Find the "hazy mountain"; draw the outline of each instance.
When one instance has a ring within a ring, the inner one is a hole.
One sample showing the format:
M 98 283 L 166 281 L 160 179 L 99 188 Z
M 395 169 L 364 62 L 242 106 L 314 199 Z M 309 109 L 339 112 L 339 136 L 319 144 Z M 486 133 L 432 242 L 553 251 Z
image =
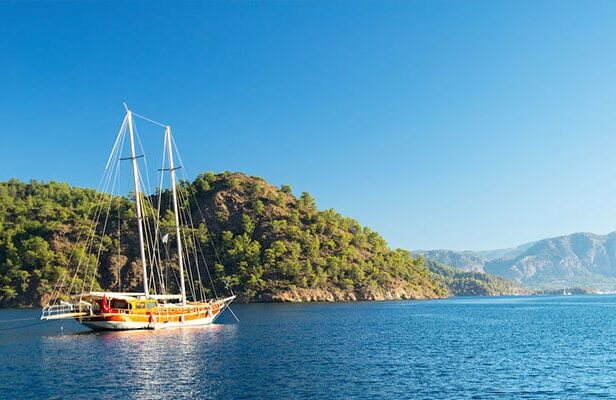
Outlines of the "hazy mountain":
M 440 249 L 441 250 L 417 251 L 414 254 L 421 255 L 428 260 L 434 261 L 468 272 L 484 272 L 484 266 L 486 258 L 481 255 L 477 252 L 471 251 L 456 251 Z
M 598 235 L 590 233 L 579 233 L 536 241 L 513 248 L 490 251 L 465 251 L 461 252 L 446 250 L 419 251 L 425 258 L 447 264 L 465 271 L 483 271 L 514 280 L 526 286 L 545 289 L 564 287 L 576 287 L 587 286 L 603 290 L 616 290 L 616 232 L 606 235 Z

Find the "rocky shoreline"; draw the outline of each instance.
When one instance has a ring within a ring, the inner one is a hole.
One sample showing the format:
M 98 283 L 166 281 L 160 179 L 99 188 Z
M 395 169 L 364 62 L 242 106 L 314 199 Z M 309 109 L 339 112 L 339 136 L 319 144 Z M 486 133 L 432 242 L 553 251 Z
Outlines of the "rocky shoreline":
M 416 288 L 400 286 L 395 287 L 379 288 L 372 288 L 357 290 L 344 290 L 336 288 L 328 289 L 298 288 L 291 288 L 263 293 L 250 297 L 243 295 L 238 295 L 237 302 L 252 303 L 287 302 L 293 303 L 316 302 L 342 302 L 365 301 L 416 300 L 447 298 L 447 294 L 440 294 L 428 289 L 421 287 Z

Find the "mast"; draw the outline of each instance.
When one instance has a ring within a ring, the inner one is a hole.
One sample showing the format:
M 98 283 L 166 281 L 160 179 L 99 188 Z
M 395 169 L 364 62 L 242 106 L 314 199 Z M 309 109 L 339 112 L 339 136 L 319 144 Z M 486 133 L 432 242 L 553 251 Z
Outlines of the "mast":
M 170 126 L 165 127 L 165 138 L 168 155 L 170 178 L 172 189 L 173 206 L 175 217 L 176 235 L 177 241 L 178 259 L 180 274 L 182 305 L 186 305 L 186 294 L 184 274 L 184 267 L 182 246 L 181 239 L 179 219 L 179 214 L 177 198 L 177 193 L 175 175 L 175 169 L 173 159 L 173 155 Z
M 137 221 L 139 237 L 141 262 L 142 263 L 143 283 L 145 297 L 149 298 L 149 292 L 145 249 L 143 228 L 142 224 L 143 220 L 140 197 L 140 189 L 137 157 L 135 151 L 135 144 L 133 130 L 133 126 L 132 113 L 125 104 L 127 115 L 130 141 L 130 145 L 133 176 L 136 208 L 137 214 Z

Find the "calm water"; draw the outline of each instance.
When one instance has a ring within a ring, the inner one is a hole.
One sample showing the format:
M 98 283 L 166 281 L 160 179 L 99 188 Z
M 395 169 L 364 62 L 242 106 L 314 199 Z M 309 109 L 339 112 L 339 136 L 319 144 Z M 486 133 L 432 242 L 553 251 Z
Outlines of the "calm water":
M 292 305 L 237 305 L 233 307 L 242 322 L 234 325 L 227 314 L 218 325 L 180 330 L 136 332 L 89 333 L 72 321 L 46 323 L 15 330 L 6 329 L 38 322 L 27 318 L 38 317 L 38 310 L 2 310 L 0 317 L 0 398 L 105 398 L 172 399 L 181 398 L 244 399 L 449 398 L 499 399 L 504 398 L 616 398 L 616 296 L 572 296 L 564 297 L 475 298 L 435 301 Z

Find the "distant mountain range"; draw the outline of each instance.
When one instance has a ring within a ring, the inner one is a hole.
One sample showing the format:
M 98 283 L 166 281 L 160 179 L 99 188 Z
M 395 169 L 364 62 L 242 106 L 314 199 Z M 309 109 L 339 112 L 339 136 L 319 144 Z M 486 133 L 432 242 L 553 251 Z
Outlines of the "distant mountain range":
M 414 253 L 422 255 L 427 259 L 436 261 L 468 272 L 485 272 L 513 280 L 527 287 L 552 290 L 567 287 L 585 287 L 600 290 L 616 290 L 616 232 L 605 235 L 598 235 L 591 233 L 580 233 L 545 239 L 521 245 L 514 248 L 485 251 L 463 251 L 441 250 L 418 251 Z

